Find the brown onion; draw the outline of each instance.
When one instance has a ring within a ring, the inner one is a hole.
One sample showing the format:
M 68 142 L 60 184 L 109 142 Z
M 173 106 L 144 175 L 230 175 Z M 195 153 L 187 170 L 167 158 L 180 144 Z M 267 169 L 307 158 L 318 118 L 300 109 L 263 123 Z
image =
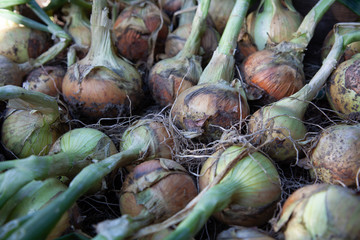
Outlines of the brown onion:
M 66 71 L 62 66 L 43 66 L 45 67 L 38 68 L 30 72 L 23 83 L 23 88 L 34 91 L 38 91 L 54 97 L 58 96 L 60 92 L 61 94 L 62 81 Z
M 170 21 L 167 15 L 158 8 L 155 4 L 150 1 L 143 1 L 143 2 L 126 7 L 117 18 L 114 24 L 112 31 L 115 42 L 115 45 L 121 55 L 134 62 L 141 61 L 146 61 L 151 54 L 152 48 L 155 47 L 155 54 L 163 51 L 165 41 L 168 34 L 168 26 Z
M 327 99 L 332 109 L 336 111 L 341 118 L 348 119 L 352 119 L 356 120 L 360 119 L 360 76 L 359 78 L 360 70 L 360 54 L 356 54 L 350 59 L 341 63 L 334 71 L 330 77 L 325 87 Z
M 360 146 L 360 125 L 355 125 L 337 124 L 323 129 L 316 141 L 311 151 L 310 157 L 311 169 L 310 169 L 313 173 L 313 177 L 323 182 L 333 184 L 342 184 L 348 186 L 355 186 L 359 180 L 360 162 L 360 154 L 359 150 Z

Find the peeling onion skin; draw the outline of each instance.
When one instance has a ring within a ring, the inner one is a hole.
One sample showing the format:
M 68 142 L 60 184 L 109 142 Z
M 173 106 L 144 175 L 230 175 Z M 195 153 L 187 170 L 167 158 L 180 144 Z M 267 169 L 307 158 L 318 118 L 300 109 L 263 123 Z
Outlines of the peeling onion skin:
M 339 239 L 355 240 L 360 238 L 359 218 L 360 214 L 360 196 L 348 188 L 335 185 L 323 184 L 314 184 L 302 187 L 295 191 L 284 203 L 280 217 L 278 221 L 274 226 L 275 232 L 281 229 L 285 236 L 285 239 L 297 240 L 312 239 L 320 239 L 324 240 Z
M 163 24 L 158 34 L 156 41 L 155 54 L 159 52 L 163 52 L 165 41 L 169 31 L 169 26 L 170 21 L 167 15 L 163 12 L 154 4 L 149 1 L 144 2 L 136 5 L 131 5 L 125 8 L 116 19 L 112 31 L 115 45 L 120 55 L 134 62 L 141 61 L 146 61 L 150 53 L 150 47 L 149 43 L 151 35 L 161 25 L 161 16 L 163 19 Z
M 62 81 L 66 71 L 63 67 L 59 66 L 45 66 L 36 69 L 30 72 L 23 83 L 23 87 L 28 90 L 37 91 L 54 97 L 58 96 L 62 89 Z
M 322 131 L 314 147 L 311 151 L 310 159 L 312 167 L 310 171 L 313 171 L 314 178 L 317 178 L 323 182 L 333 184 L 343 184 L 347 186 L 355 186 L 356 184 L 357 173 L 360 168 L 360 125 L 352 125 L 340 124 L 338 125 L 330 126 Z
M 156 159 L 144 162 L 136 166 L 130 174 L 126 178 L 123 184 L 120 196 L 120 210 L 122 214 L 128 214 L 133 217 L 138 215 L 145 208 L 154 218 L 155 223 L 166 219 L 182 209 L 197 195 L 197 189 L 194 181 L 192 178 L 182 166 L 174 161 L 167 159 Z
M 305 76 L 302 63 L 294 56 L 289 52 L 282 52 L 275 49 L 267 49 L 255 52 L 245 59 L 242 65 L 242 72 L 245 80 L 248 86 L 246 90 L 247 90 L 249 100 L 256 100 L 260 99 L 261 103 L 264 105 L 281 99 L 289 96 L 301 89 L 304 85 L 305 81 Z
M 198 136 L 205 141 L 212 141 L 220 138 L 223 132 L 223 128 L 227 129 L 245 119 L 249 115 L 250 111 L 249 107 L 245 98 L 241 95 L 237 89 L 222 83 L 213 84 L 207 83 L 194 86 L 186 90 L 179 95 L 173 105 L 171 111 L 170 119 L 183 133 L 186 137 L 186 132 L 190 133 L 189 138 L 193 138 L 192 133 L 196 137 Z
M 325 87 L 327 99 L 332 109 L 336 111 L 341 118 L 345 119 L 360 120 L 360 53 L 350 59 L 341 63 L 332 74 L 329 79 Z

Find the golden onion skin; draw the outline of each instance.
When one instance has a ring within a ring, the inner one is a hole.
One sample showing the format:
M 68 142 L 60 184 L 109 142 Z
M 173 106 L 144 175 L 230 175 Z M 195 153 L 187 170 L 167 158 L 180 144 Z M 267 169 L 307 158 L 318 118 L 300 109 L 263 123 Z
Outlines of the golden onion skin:
M 184 135 L 190 138 L 201 136 L 205 141 L 211 141 L 220 138 L 224 128 L 227 129 L 245 119 L 250 113 L 249 107 L 246 100 L 237 89 L 223 83 L 213 84 L 201 84 L 187 89 L 178 96 L 172 107 L 170 118 L 176 126 L 183 131 Z
M 117 18 L 114 24 L 112 32 L 113 34 L 115 45 L 121 56 L 122 56 L 134 62 L 141 61 L 146 61 L 150 53 L 151 47 L 149 43 L 151 35 L 160 27 L 160 24 L 163 24 L 157 35 L 155 53 L 159 52 L 163 52 L 165 42 L 169 29 L 168 25 L 170 21 L 167 15 L 160 10 L 157 6 L 149 1 L 144 2 L 136 5 L 131 5 L 124 9 Z M 163 23 L 162 23 L 161 16 L 163 19 Z
M 172 105 L 175 100 L 180 93 L 189 88 L 197 84 L 199 79 L 202 72 L 201 62 L 201 58 L 195 55 L 190 58 L 173 58 L 165 59 L 155 64 L 150 71 L 148 79 L 148 83 L 151 95 L 157 104 L 164 107 L 168 105 Z
M 30 72 L 23 83 L 23 88 L 29 90 L 41 92 L 48 95 L 55 97 L 61 93 L 62 89 L 62 81 L 66 71 L 62 66 L 43 66 L 45 67 L 38 68 Z
M 324 129 L 319 136 L 317 141 L 314 147 L 311 151 L 310 158 L 314 177 L 326 183 L 335 184 L 343 184 L 347 186 L 356 186 L 357 173 L 360 168 L 360 125 L 353 125 L 339 124 Z
M 326 95 L 329 103 L 332 109 L 338 112 L 339 116 L 346 119 L 350 119 L 359 120 L 360 118 L 359 114 L 360 110 L 360 54 L 357 54 L 352 58 L 348 60 L 341 63 L 332 74 L 329 79 L 326 85 Z
M 231 196 L 232 202 L 223 210 L 213 214 L 220 221 L 229 225 L 236 225 L 249 227 L 254 226 L 263 226 L 273 215 L 281 194 L 280 179 L 276 169 L 272 162 L 266 157 L 259 152 L 255 152 L 240 159 L 229 173 L 221 180 L 220 184 L 228 178 L 232 181 L 236 182 L 238 188 L 235 193 Z M 239 146 L 231 146 L 226 149 L 222 148 L 217 151 L 206 160 L 201 169 L 199 180 L 199 189 L 200 191 L 212 182 L 216 176 L 222 172 L 230 162 L 239 157 L 246 149 Z
M 274 227 L 275 231 L 283 230 L 285 239 L 300 240 L 309 239 L 320 239 L 324 240 L 339 239 L 355 240 L 360 238 L 359 218 L 360 214 L 360 196 L 348 188 L 340 186 L 325 184 L 315 184 L 313 185 L 307 185 L 300 188 L 290 195 L 283 205 L 281 215 Z
M 248 86 L 247 88 L 247 92 L 249 96 L 249 100 L 255 100 L 260 99 L 265 104 L 273 102 L 289 96 L 301 89 L 304 85 L 305 81 L 305 77 L 302 64 L 297 57 L 286 51 L 282 52 L 275 49 L 266 49 L 253 53 L 244 60 L 242 67 L 244 78 Z
M 154 217 L 155 223 L 166 219 L 182 209 L 197 195 L 197 189 L 194 181 L 192 178 L 182 166 L 174 161 L 162 158 L 163 159 L 150 160 L 142 163 L 135 167 L 131 173 L 126 178 L 123 184 L 120 199 L 120 209 L 122 214 L 127 214 L 131 216 L 137 216 L 144 208 Z

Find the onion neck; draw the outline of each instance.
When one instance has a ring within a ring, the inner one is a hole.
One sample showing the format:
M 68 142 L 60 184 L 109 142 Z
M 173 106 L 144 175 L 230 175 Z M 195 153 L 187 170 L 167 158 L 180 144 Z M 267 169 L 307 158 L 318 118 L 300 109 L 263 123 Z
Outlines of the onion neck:
M 237 45 L 237 41 L 240 31 L 248 10 L 250 4 L 250 0 L 237 0 L 233 8 L 219 43 L 218 47 L 213 54 L 213 56 L 200 77 L 198 84 L 213 83 L 213 84 L 220 83 L 224 81 L 228 82 L 232 81 L 233 74 L 234 70 L 235 61 L 234 57 L 235 51 Z
M 291 42 L 300 45 L 301 48 L 305 49 L 308 45 L 314 34 L 315 29 L 317 25 L 327 11 L 335 1 L 336 0 L 320 0 L 307 14 L 300 25 L 298 29 L 294 34 L 295 37 L 291 40 L 289 41 Z
M 193 56 L 193 55 L 197 55 L 199 50 L 202 36 L 206 29 L 206 19 L 207 17 L 210 4 L 210 0 L 202 0 L 198 6 L 193 21 L 190 35 L 187 39 L 185 44 L 183 48 L 178 55 L 182 57 L 186 57 L 189 58 Z

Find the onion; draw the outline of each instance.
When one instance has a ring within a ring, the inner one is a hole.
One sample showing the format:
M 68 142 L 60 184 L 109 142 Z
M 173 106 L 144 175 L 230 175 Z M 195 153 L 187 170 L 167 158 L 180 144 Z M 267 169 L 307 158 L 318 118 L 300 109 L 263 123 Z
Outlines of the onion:
M 184 1 L 187 1 L 185 0 L 162 0 L 158 1 L 161 8 L 163 10 L 170 16 L 172 16 L 176 11 L 180 10 L 182 6 Z
M 214 24 L 217 31 L 221 34 L 222 34 L 227 24 L 228 20 L 236 1 L 234 0 L 212 0 L 210 6 L 209 10 L 209 14 Z
M 208 158 L 202 167 L 199 182 L 200 190 L 204 190 L 217 177 L 227 171 L 219 183 L 210 187 L 203 193 L 194 207 L 186 217 L 166 239 L 188 239 L 201 229 L 211 215 L 213 215 L 219 220 L 230 225 L 253 226 L 260 226 L 264 224 L 273 216 L 277 203 L 280 199 L 281 193 L 280 179 L 277 170 L 271 161 L 259 152 L 256 152 L 247 154 L 245 148 L 233 145 L 225 149 L 221 148 Z
M 276 102 L 263 107 L 255 112 L 249 120 L 249 132 L 255 134 L 255 145 L 264 144 L 264 150 L 274 161 L 284 162 L 292 160 L 299 155 L 299 147 L 297 142 L 305 137 L 307 130 L 302 120 L 306 111 L 309 102 L 316 96 L 317 92 L 321 89 L 336 65 L 338 60 L 343 52 L 343 46 L 354 41 L 359 37 L 356 32 L 356 28 L 354 28 L 354 32 L 341 35 L 337 33 L 337 28 L 347 27 L 346 23 L 335 25 L 336 33 L 336 38 L 334 46 L 318 71 L 308 84 L 305 85 L 301 90 L 287 98 L 284 98 Z M 350 24 L 349 29 L 355 26 Z
M 104 7 L 106 2 L 99 6 L 93 5 L 91 20 L 91 34 L 92 32 L 91 46 L 86 57 L 69 67 L 63 80 L 62 89 L 65 99 L 68 104 L 73 115 L 78 118 L 86 118 L 87 121 L 97 120 L 103 116 L 112 117 L 122 116 L 128 114 L 131 110 L 139 105 L 142 93 L 142 80 L 140 74 L 134 67 L 115 55 L 112 46 L 110 32 L 111 22 L 107 17 L 108 13 L 108 9 Z
M 270 0 L 262 0 L 259 5 L 257 10 L 249 14 L 247 18 L 247 29 L 252 37 L 256 45 L 258 50 L 263 50 L 268 42 L 273 43 L 279 43 L 283 41 L 289 41 L 293 37 L 293 33 L 297 30 L 301 23 L 302 17 L 296 10 L 292 5 L 292 1 Z
M 310 169 L 313 173 L 314 177 L 326 183 L 335 184 L 342 184 L 348 186 L 355 186 L 359 179 L 358 173 L 360 168 L 360 155 L 358 150 L 360 146 L 360 125 L 352 125 L 340 124 L 328 127 L 322 130 L 315 143 L 311 151 L 310 157 L 310 161 L 312 168 Z
M 8 85 L 12 85 L 21 86 L 24 76 L 29 72 L 30 72 L 33 67 L 29 62 L 27 62 L 20 64 L 14 62 L 10 59 L 4 56 L 0 55 L 0 86 Z
M 209 141 L 220 138 L 223 128 L 229 128 L 243 119 L 249 114 L 249 108 L 245 97 L 240 86 L 236 84 L 230 85 L 230 83 L 233 79 L 235 59 L 234 58 L 234 52 L 238 35 L 249 5 L 249 1 L 238 1 L 235 5 L 217 49 L 214 53 L 209 63 L 201 75 L 197 85 L 187 89 L 180 94 L 176 99 L 172 107 L 169 118 L 185 137 L 190 138 L 198 137 L 202 138 L 206 141 Z
M 46 33 L 41 31 L 32 29 L 24 26 L 20 26 L 10 21 L 8 21 L 0 17 L 0 55 L 4 56 L 17 63 L 23 63 L 30 60 L 29 59 L 38 57 L 42 53 L 46 51 L 50 46 L 48 37 Z
M 159 222 L 166 219 L 182 209 L 197 195 L 197 189 L 194 181 L 187 171 L 179 164 L 172 160 L 161 158 L 162 159 L 150 160 L 142 163 L 135 167 L 131 173 L 126 178 L 121 190 L 119 204 L 120 202 L 120 210 L 123 215 L 126 214 L 133 217 L 146 214 L 148 219 L 155 222 Z
M 7 105 L 8 110 L 3 123 L 1 131 L 1 140 L 4 147 L 10 151 L 16 156 L 21 158 L 29 156 L 33 154 L 37 155 L 40 154 L 47 154 L 52 144 L 60 135 L 66 131 L 66 127 L 62 124 L 62 116 L 57 103 L 56 99 L 39 92 L 29 91 L 19 87 L 9 85 L 7 86 L 0 87 L 0 99 L 3 100 L 11 99 Z
M 159 105 L 164 106 L 171 105 L 179 94 L 189 87 L 196 85 L 202 72 L 201 63 L 201 58 L 197 55 L 200 47 L 200 39 L 204 32 L 204 25 L 207 15 L 210 1 L 206 0 L 203 0 L 197 8 L 196 15 L 193 20 L 192 32 L 187 40 L 183 49 L 174 57 L 165 59 L 157 63 L 151 68 L 148 79 L 149 88 L 152 96 Z
M 247 91 L 247 97 L 251 100 L 259 100 L 263 105 L 289 96 L 298 91 L 305 84 L 305 78 L 302 61 L 304 56 L 304 52 L 312 37 L 317 24 L 325 13 L 330 7 L 334 0 L 320 0 L 309 12 L 304 19 L 291 40 L 282 42 L 274 46 L 270 46 L 249 56 L 242 64 L 244 78 L 248 86 Z
M 359 120 L 360 105 L 359 88 L 360 80 L 358 76 L 360 69 L 360 54 L 356 54 L 350 59 L 344 62 L 342 62 L 332 74 L 326 85 L 326 95 L 329 103 L 332 109 L 336 111 L 341 118 L 348 119 L 352 119 Z
M 347 188 L 339 186 L 324 184 L 306 185 L 294 192 L 286 201 L 283 206 L 281 216 L 275 226 L 275 231 L 283 230 L 286 239 L 302 240 L 305 239 L 322 239 L 326 240 L 333 239 L 359 239 L 360 235 L 360 230 L 358 226 L 360 213 L 360 199 L 358 194 Z
M 233 226 L 228 229 L 223 231 L 219 233 L 216 239 L 219 240 L 239 239 L 248 240 L 273 240 L 275 239 L 269 236 L 263 231 L 255 227 L 249 228 L 244 227 L 240 226 Z
M 151 59 L 154 46 L 155 48 L 155 54 L 163 51 L 164 45 L 169 29 L 170 20 L 167 15 L 158 8 L 155 4 L 150 1 L 144 1 L 137 4 L 130 5 L 123 10 L 117 18 L 115 22 L 112 30 L 115 41 L 115 44 L 120 54 L 131 61 L 135 62 L 140 61 L 145 61 L 145 63 L 150 56 Z
M 43 181 L 34 181 L 28 184 L 15 195 L 11 200 L 14 204 L 9 204 L 2 208 L 2 213 L 10 207 L 13 207 L 7 218 L 5 223 L 27 215 L 36 212 L 54 199 L 60 194 L 68 188 L 56 178 L 50 178 Z M 59 238 L 65 231 L 70 229 L 71 225 L 71 221 L 74 220 L 77 206 L 75 204 L 71 209 L 63 214 L 61 218 L 53 229 L 46 238 L 47 240 Z M 26 194 L 31 190 L 32 194 Z
M 66 71 L 63 67 L 58 65 L 59 66 L 45 66 L 41 68 L 38 68 L 30 72 L 23 83 L 23 88 L 29 90 L 41 92 L 54 97 L 59 96 L 59 93 L 61 93 L 62 81 Z

